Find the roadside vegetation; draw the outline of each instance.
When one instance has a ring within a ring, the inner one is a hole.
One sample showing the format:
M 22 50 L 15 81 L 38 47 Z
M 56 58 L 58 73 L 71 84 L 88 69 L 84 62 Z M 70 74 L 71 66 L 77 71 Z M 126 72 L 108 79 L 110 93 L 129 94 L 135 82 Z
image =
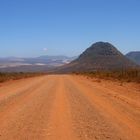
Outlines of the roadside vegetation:
M 132 69 L 128 70 L 124 70 L 108 71 L 104 71 L 88 72 L 76 73 L 78 72 L 74 73 L 77 75 L 81 74 L 79 75 L 84 75 L 88 77 L 92 78 L 96 77 L 95 78 L 103 79 L 112 80 L 118 80 L 124 82 L 135 82 L 140 83 L 140 69 Z
M 21 72 L 17 73 L 1 73 L 0 71 L 0 82 L 4 82 L 10 80 L 15 80 L 27 78 L 32 77 L 44 75 L 46 73 L 25 73 Z

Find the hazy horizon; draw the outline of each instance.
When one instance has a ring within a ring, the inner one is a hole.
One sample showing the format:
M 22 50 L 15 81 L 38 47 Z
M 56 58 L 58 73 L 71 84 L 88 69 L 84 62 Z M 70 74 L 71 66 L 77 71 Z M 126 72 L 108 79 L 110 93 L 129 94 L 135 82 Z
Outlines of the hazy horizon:
M 7 57 L 11 56 L 20 57 L 35 57 L 43 55 L 54 55 L 77 56 L 82 53 L 85 49 L 89 47 L 94 43 L 100 41 L 110 42 L 119 50 L 124 54 L 128 53 L 130 51 L 139 51 L 140 45 L 140 27 L 139 29 L 140 21 L 139 17 L 140 13 L 140 1 L 136 0 L 119 0 L 115 1 L 109 0 L 61 0 L 20 0 L 6 0 L 4 1 L 0 1 L 0 57 Z
M 80 54 L 76 56 L 71 56 L 63 55 L 59 54 L 61 55 L 57 54 L 59 55 L 50 55 L 46 54 L 47 55 L 42 55 L 34 56 L 30 57 L 32 56 L 24 56 L 26 57 L 22 56 L 4 56 L 2 57 L 0 56 L 1 59 L 6 58 L 34 58 L 38 57 L 47 56 L 53 57 L 54 56 L 54 57 L 59 56 L 70 57 L 70 58 L 74 57 L 78 57 Z

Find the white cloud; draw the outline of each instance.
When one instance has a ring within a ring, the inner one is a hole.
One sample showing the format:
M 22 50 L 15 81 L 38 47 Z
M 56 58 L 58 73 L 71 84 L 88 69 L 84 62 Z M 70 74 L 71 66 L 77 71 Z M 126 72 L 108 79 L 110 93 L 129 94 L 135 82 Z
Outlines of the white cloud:
M 47 48 L 43 48 L 43 51 L 47 51 L 48 49 Z

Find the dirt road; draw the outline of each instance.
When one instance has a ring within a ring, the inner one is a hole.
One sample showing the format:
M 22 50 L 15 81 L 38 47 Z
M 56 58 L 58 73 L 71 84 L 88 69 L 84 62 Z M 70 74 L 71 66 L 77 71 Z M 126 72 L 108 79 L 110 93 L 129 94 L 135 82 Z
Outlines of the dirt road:
M 50 76 L 45 76 L 14 81 L 4 83 L 0 85 L 0 140 L 140 140 L 140 90 L 126 86 L 116 85 L 112 83 L 98 82 L 89 80 L 85 78 L 76 76 L 68 75 L 48 75 Z

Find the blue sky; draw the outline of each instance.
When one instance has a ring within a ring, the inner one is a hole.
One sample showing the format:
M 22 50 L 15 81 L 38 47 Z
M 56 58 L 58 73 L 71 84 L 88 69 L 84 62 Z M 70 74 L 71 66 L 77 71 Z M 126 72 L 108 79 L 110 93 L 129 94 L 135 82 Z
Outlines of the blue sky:
M 118 49 L 124 53 L 134 50 L 140 50 L 140 0 L 0 0 L 0 57 L 12 56 L 31 57 L 43 55 L 63 55 L 74 56 L 79 54 L 93 43 L 99 41 L 107 41 L 115 45 Z

